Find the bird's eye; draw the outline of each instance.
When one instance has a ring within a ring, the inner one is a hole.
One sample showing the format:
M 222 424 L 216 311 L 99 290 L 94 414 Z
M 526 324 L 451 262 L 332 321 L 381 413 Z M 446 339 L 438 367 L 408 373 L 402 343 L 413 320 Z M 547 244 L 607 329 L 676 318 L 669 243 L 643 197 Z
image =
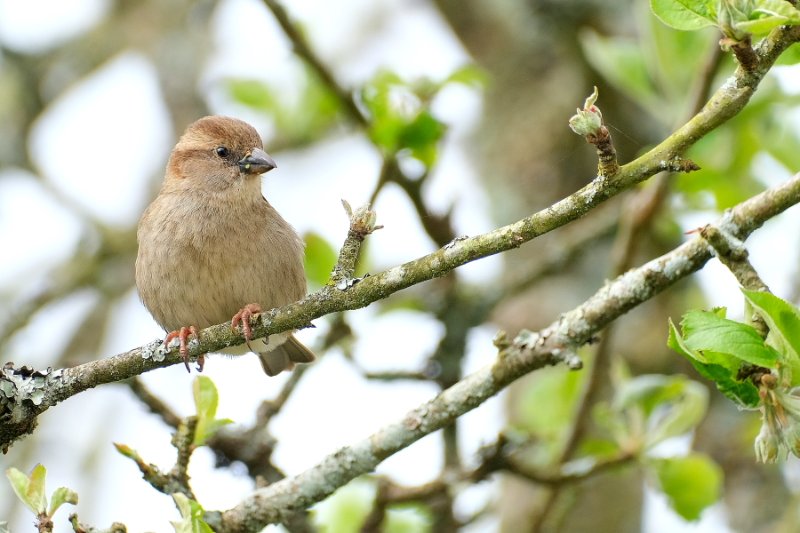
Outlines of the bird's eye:
M 222 158 L 226 158 L 229 154 L 229 149 L 224 146 L 220 146 L 215 149 L 215 153 L 220 157 Z

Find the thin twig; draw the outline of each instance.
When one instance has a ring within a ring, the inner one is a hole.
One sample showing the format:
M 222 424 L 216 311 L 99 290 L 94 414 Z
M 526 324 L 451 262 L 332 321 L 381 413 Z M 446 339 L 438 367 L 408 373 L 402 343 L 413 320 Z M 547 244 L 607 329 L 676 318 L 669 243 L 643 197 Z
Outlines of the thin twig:
M 157 415 L 170 427 L 177 428 L 181 421 L 181 419 L 165 402 L 151 392 L 143 382 L 140 377 L 135 377 L 126 382 L 131 390 L 144 405 L 153 413 Z
M 331 72 L 310 47 L 306 38 L 290 19 L 285 7 L 278 0 L 264 0 L 264 3 L 273 14 L 284 32 L 291 41 L 295 53 L 303 59 L 319 77 L 324 84 L 335 94 L 349 117 L 363 128 L 369 126 L 366 118 L 355 103 L 350 92 L 346 90 L 340 85 Z

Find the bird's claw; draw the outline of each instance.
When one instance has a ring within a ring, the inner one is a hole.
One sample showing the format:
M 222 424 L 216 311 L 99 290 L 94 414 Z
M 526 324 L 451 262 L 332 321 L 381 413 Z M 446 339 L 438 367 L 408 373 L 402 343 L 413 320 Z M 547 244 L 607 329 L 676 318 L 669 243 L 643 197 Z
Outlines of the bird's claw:
M 180 330 L 175 330 L 167 334 L 163 346 L 168 347 L 170 342 L 176 338 L 179 339 L 179 352 L 184 362 L 187 372 L 191 372 L 189 364 L 188 345 L 188 338 L 192 335 L 199 339 L 198 331 L 195 326 L 190 326 L 186 327 L 181 327 Z M 198 364 L 197 368 L 198 372 L 202 372 L 204 364 L 204 358 L 202 354 L 197 360 Z
M 252 332 L 250 322 L 253 316 L 263 312 L 259 304 L 251 303 L 253 304 L 248 304 L 237 312 L 232 318 L 231 323 L 231 327 L 233 331 L 237 331 L 238 327 L 241 326 L 242 332 L 245 338 L 245 343 L 247 344 L 248 348 L 252 350 L 250 343 L 252 339 Z

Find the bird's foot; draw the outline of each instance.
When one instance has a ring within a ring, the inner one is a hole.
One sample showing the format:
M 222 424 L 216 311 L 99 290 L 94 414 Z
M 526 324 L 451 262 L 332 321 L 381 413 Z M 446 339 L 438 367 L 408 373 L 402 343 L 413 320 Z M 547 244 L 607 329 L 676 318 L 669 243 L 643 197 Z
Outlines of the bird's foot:
M 262 312 L 261 305 L 254 303 L 246 305 L 233 316 L 231 322 L 231 327 L 233 331 L 236 331 L 240 325 L 248 348 L 252 350 L 250 346 L 250 342 L 252 339 L 252 332 L 250 322 L 253 316 Z
M 194 326 L 189 326 L 187 327 L 181 327 L 180 330 L 175 330 L 168 333 L 164 341 L 164 347 L 168 346 L 170 342 L 176 338 L 179 339 L 179 352 L 182 357 L 188 373 L 190 371 L 188 349 L 188 338 L 193 334 L 199 341 L 198 329 Z M 197 368 L 199 372 L 202 372 L 204 364 L 204 356 L 200 355 L 197 360 L 198 366 Z

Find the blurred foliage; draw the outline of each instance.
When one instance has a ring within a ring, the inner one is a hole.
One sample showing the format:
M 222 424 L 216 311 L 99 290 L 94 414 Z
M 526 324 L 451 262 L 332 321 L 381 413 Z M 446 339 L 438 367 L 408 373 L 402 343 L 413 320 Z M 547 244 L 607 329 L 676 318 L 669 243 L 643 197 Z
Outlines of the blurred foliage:
M 181 520 L 171 522 L 176 533 L 213 533 L 211 527 L 203 520 L 204 510 L 200 504 L 180 493 L 176 493 L 172 495 L 176 505 L 181 515 Z
M 650 463 L 657 481 L 655 485 L 665 494 L 672 508 L 685 519 L 691 521 L 699 519 L 703 510 L 717 501 L 721 495 L 723 480 L 723 473 L 721 468 L 708 456 L 698 453 L 692 453 L 684 457 L 678 457 L 659 459 L 653 459 Z
M 714 56 L 719 35 L 711 29 L 700 31 L 678 31 L 663 24 L 649 11 L 637 10 L 640 30 L 635 38 L 617 35 L 605 36 L 594 30 L 586 30 L 581 33 L 581 46 L 592 66 L 610 83 L 649 115 L 646 120 L 657 120 L 665 133 L 688 113 L 689 97 L 698 85 L 698 74 L 713 64 L 707 64 Z M 725 125 L 711 132 L 694 145 L 687 155 L 702 167 L 699 172 L 675 176 L 675 189 L 684 195 L 686 208 L 708 208 L 725 209 L 763 190 L 755 165 L 760 154 L 767 154 L 787 169 L 800 168 L 799 137 L 786 120 L 788 110 L 800 103 L 800 96 L 790 96 L 781 91 L 774 82 L 767 80 L 744 109 Z M 716 70 L 708 73 L 716 83 L 733 72 L 736 64 L 727 56 L 721 59 Z M 682 4 L 670 0 L 662 3 L 672 5 Z M 792 53 L 797 53 L 798 46 L 794 44 Z M 709 205 L 708 198 L 713 198 L 713 205 Z
M 312 510 L 313 522 L 322 532 L 337 533 L 355 533 L 360 532 L 367 518 L 373 510 L 376 494 L 376 481 L 368 476 L 364 476 L 353 481 L 338 490 L 325 500 L 315 505 Z M 425 506 L 416 504 L 398 504 L 388 506 L 380 526 L 380 531 L 387 533 L 424 533 L 430 530 L 431 519 Z
M 716 45 L 717 36 L 710 30 L 699 32 L 682 32 L 671 29 L 658 22 L 649 11 L 634 9 L 640 29 L 635 37 L 620 35 L 606 36 L 593 29 L 584 29 L 580 34 L 580 42 L 582 49 L 593 69 L 597 70 L 614 88 L 649 114 L 641 120 L 656 120 L 661 126 L 662 131 L 666 131 L 687 114 L 687 89 L 695 84 L 706 54 Z M 726 65 L 732 65 L 731 60 L 726 60 Z
M 796 149 L 800 140 L 787 121 L 787 111 L 800 103 L 800 96 L 786 96 L 772 83 L 763 83 L 760 89 L 745 108 L 726 125 L 711 132 L 697 143 L 688 154 L 702 167 L 701 171 L 677 176 L 676 189 L 684 193 L 689 208 L 709 208 L 725 209 L 763 190 L 763 183 L 759 181 L 758 155 L 767 154 L 786 169 L 800 168 L 800 150 Z M 707 200 L 709 192 L 713 195 L 714 205 L 709 207 Z
M 565 368 L 556 367 L 542 369 L 538 374 L 535 381 L 522 392 L 519 401 L 519 414 L 513 431 L 520 431 L 536 443 L 526 454 L 526 458 L 536 464 L 550 464 L 564 446 L 569 426 L 564 422 L 572 419 L 586 377 L 585 373 L 572 372 Z M 548 409 L 542 409 L 545 404 Z
M 313 289 L 324 286 L 328 281 L 338 256 L 337 250 L 319 234 L 314 232 L 308 232 L 303 236 L 305 243 L 305 270 L 307 278 Z
M 296 91 L 291 98 L 282 98 L 266 81 L 251 79 L 230 79 L 226 82 L 229 93 L 234 100 L 255 110 L 262 112 L 271 118 L 283 144 L 294 146 L 302 146 L 317 140 L 331 130 L 340 121 L 340 101 L 306 66 L 303 75 L 299 77 L 296 86 Z
M 594 417 L 601 431 L 598 437 L 586 441 L 581 448 L 582 456 L 565 464 L 562 471 L 569 473 L 587 472 L 613 457 L 630 457 L 654 480 L 653 489 L 663 491 L 675 511 L 688 520 L 696 520 L 703 509 L 719 499 L 722 481 L 722 470 L 710 459 L 692 454 L 666 459 L 652 454 L 658 445 L 670 439 L 688 434 L 696 428 L 708 410 L 708 393 L 703 386 L 683 376 L 651 375 L 632 376 L 623 362 L 617 358 L 614 367 L 614 391 L 612 400 L 594 405 Z M 558 459 L 572 428 L 570 422 L 583 389 L 586 373 L 574 373 L 559 367 L 538 372 L 535 380 L 522 392 L 519 420 L 527 423 L 525 427 L 517 425 L 509 434 L 514 441 L 522 444 L 517 454 L 528 466 L 547 471 Z M 703 466 L 694 472 L 684 467 L 689 464 Z M 707 478 L 709 470 L 715 475 Z
M 369 133 L 370 137 L 375 144 L 389 154 L 405 152 L 422 163 L 427 169 L 436 162 L 439 142 L 446 131 L 445 125 L 435 118 L 430 110 L 430 104 L 440 90 L 450 83 L 459 83 L 469 85 L 481 85 L 484 79 L 480 71 L 471 65 L 456 71 L 440 82 L 425 78 L 408 83 L 395 73 L 384 71 L 377 73 L 361 90 L 359 94 L 361 101 L 368 112 L 370 120 Z

